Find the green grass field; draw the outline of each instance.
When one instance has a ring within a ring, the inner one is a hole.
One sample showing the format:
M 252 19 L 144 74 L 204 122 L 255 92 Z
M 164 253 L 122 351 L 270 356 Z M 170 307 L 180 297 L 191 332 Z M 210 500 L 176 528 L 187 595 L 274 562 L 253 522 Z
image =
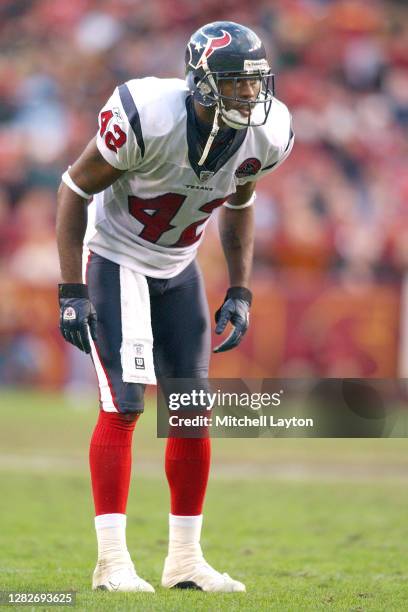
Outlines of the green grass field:
M 164 441 L 155 438 L 155 411 L 151 405 L 137 426 L 134 449 L 135 466 L 129 503 L 128 544 L 140 574 L 158 587 L 155 595 L 92 593 L 89 582 L 95 562 L 95 543 L 87 461 L 87 443 L 96 418 L 95 402 L 67 400 L 51 395 L 5 392 L 0 395 L 0 517 L 0 590 L 33 591 L 76 590 L 78 610 L 194 610 L 302 611 L 309 610 L 380 611 L 406 610 L 408 606 L 408 441 L 398 439 L 376 440 L 323 440 L 303 439 L 214 440 L 213 476 L 208 491 L 202 547 L 209 562 L 247 584 L 247 594 L 211 594 L 167 591 L 159 587 L 163 560 L 166 553 L 168 493 L 162 470 Z

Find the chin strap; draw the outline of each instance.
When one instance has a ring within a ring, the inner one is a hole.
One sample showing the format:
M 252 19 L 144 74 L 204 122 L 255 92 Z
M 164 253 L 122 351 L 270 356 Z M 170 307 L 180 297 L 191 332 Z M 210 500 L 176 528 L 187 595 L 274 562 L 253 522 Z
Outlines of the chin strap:
M 219 113 L 218 104 L 215 110 L 214 119 L 211 131 L 204 149 L 201 157 L 198 162 L 198 166 L 202 166 L 207 158 L 208 155 L 213 142 L 219 130 L 218 119 Z
M 242 116 L 237 109 L 233 109 L 227 110 L 223 101 L 221 99 L 220 107 L 221 105 L 221 117 L 223 121 L 227 126 L 237 130 L 245 129 L 251 126 L 252 109 L 250 109 L 250 113 L 246 122 L 244 124 L 242 121 Z

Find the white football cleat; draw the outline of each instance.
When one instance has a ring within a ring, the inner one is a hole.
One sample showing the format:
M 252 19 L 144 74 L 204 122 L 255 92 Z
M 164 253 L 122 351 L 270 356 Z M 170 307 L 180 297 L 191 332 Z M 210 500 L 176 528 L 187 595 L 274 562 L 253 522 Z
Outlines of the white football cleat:
M 155 591 L 152 585 L 138 576 L 133 565 L 121 566 L 107 566 L 98 562 L 93 574 L 92 586 L 93 590 L 102 590 L 124 592 L 147 592 L 154 593 Z
M 210 566 L 202 557 L 195 560 L 172 559 L 168 556 L 165 561 L 161 585 L 166 588 L 173 588 L 201 590 L 207 592 L 246 592 L 245 584 L 231 578 L 226 572 L 222 574 Z

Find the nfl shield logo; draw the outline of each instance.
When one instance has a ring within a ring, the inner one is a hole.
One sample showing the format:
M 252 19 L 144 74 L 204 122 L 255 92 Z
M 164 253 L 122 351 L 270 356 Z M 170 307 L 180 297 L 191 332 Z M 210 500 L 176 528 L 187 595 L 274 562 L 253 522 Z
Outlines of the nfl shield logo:
M 206 182 L 213 177 L 214 173 L 215 172 L 205 171 L 201 171 L 200 174 L 200 181 L 202 182 Z

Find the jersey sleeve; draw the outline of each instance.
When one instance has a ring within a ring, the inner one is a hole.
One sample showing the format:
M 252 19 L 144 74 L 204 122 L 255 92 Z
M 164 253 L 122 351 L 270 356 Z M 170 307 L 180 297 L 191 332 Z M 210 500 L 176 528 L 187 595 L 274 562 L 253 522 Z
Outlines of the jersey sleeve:
M 136 106 L 126 84 L 116 88 L 111 96 L 100 112 L 98 118 L 97 148 L 103 157 L 111 166 L 124 171 L 137 168 L 143 156 L 144 151 L 140 145 L 137 132 L 138 127 L 141 135 L 140 118 Z
M 290 115 L 289 133 L 288 131 L 287 139 L 283 141 L 281 145 L 275 148 L 270 151 L 269 156 L 265 163 L 261 168 L 260 175 L 262 176 L 277 169 L 287 158 L 290 154 L 292 150 L 294 143 L 295 136 L 293 131 L 292 124 L 292 119 Z

